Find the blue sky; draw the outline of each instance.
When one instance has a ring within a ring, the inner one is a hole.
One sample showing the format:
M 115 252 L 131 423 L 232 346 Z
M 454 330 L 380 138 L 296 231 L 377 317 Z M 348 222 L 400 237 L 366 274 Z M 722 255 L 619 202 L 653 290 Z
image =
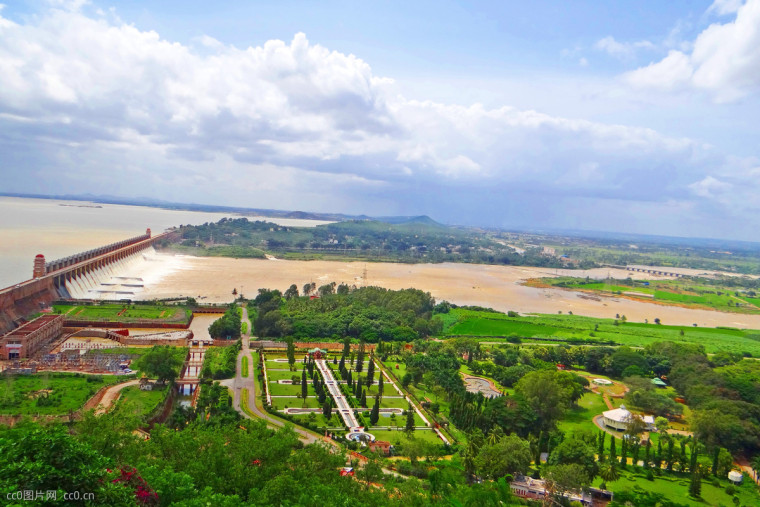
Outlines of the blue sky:
M 92 2 L 52 0 L 6 3 L 0 17 L 0 141 L 2 189 L 10 192 L 91 193 L 154 197 L 177 201 L 370 214 L 428 214 L 444 222 L 507 227 L 559 227 L 760 240 L 748 218 L 760 210 L 760 106 L 760 0 L 600 2 L 295 2 Z

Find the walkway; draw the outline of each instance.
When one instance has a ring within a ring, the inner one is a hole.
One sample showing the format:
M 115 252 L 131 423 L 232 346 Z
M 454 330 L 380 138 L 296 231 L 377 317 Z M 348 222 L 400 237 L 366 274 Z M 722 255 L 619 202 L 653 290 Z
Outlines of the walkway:
M 123 389 L 127 387 L 134 386 L 139 384 L 139 380 L 135 379 L 109 387 L 105 392 L 95 411 L 95 415 L 101 415 L 109 411 L 111 407 L 118 399 Z
M 338 412 L 343 419 L 347 427 L 352 431 L 364 431 L 356 429 L 360 427 L 351 407 L 342 393 L 338 384 L 334 377 L 331 369 L 326 364 L 325 359 L 318 359 L 314 361 L 322 376 L 330 394 L 335 401 Z
M 249 411 L 256 417 L 265 420 L 270 426 L 283 427 L 286 423 L 271 416 L 256 405 L 256 392 L 257 384 L 254 372 L 254 365 L 250 355 L 249 342 L 251 338 L 252 325 L 248 317 L 247 308 L 243 307 L 242 321 L 247 323 L 249 332 L 241 336 L 242 344 L 242 349 L 237 358 L 236 373 L 235 378 L 221 382 L 233 391 L 233 408 L 241 414 L 244 418 L 251 419 L 250 415 L 241 409 L 242 389 L 247 389 L 248 397 L 247 403 Z M 315 434 L 294 426 L 293 430 L 308 444 L 320 441 L 334 444 L 329 439 L 325 439 Z M 248 358 L 248 377 L 242 377 L 242 360 L 244 356 Z

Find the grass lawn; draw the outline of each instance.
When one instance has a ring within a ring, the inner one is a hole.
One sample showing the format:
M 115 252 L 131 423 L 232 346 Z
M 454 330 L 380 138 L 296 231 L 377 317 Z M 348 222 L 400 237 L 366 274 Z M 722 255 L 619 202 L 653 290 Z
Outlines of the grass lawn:
M 139 389 L 139 386 L 130 386 L 122 390 L 114 411 L 115 414 L 121 416 L 133 416 L 146 417 L 163 401 L 167 393 L 167 388 L 145 391 Z
M 243 356 L 241 360 L 241 373 L 242 377 L 248 377 L 249 373 L 248 361 L 248 357 L 247 356 Z
M 279 384 L 275 382 L 269 381 L 269 387 L 270 395 L 277 396 L 293 396 L 301 394 L 301 384 L 295 385 Z M 312 383 L 307 383 L 308 390 L 307 394 L 312 396 L 315 395 Z
M 309 414 L 293 415 L 294 420 L 301 422 L 304 424 L 311 420 L 315 421 L 318 427 L 344 428 L 344 423 L 338 412 L 334 411 L 333 412 L 330 419 L 326 419 L 321 412 L 315 414 L 314 418 L 312 419 Z
M 397 445 L 407 440 L 407 436 L 403 429 L 403 423 L 400 431 L 396 430 L 374 430 L 370 428 L 368 432 L 375 436 L 377 440 L 389 441 L 392 444 Z M 416 430 L 411 433 L 410 438 L 443 445 L 443 442 L 433 430 L 427 429 L 425 430 Z
M 43 372 L 38 374 L 13 376 L 5 375 L 0 377 L 0 414 L 17 415 L 55 415 L 66 414 L 70 411 L 78 409 L 102 387 L 125 381 L 135 377 L 88 375 L 69 373 L 57 373 Z
M 78 320 L 99 320 L 130 321 L 142 319 L 156 319 L 185 322 L 189 320 L 190 311 L 180 307 L 174 306 L 146 305 L 106 304 L 99 305 L 53 305 L 53 312 L 65 314 L 67 319 Z
M 702 497 L 701 501 L 693 499 L 688 496 L 689 478 L 688 474 L 665 474 L 650 481 L 642 474 L 624 471 L 620 479 L 607 484 L 608 489 L 614 492 L 629 490 L 639 487 L 646 491 L 664 494 L 665 498 L 672 499 L 679 503 L 691 506 L 725 506 L 734 505 L 731 496 L 725 493 L 725 487 L 729 484 L 727 480 L 721 480 L 718 487 L 713 486 L 710 479 L 702 481 L 701 493 Z M 745 477 L 744 484 L 738 488 L 737 496 L 740 500 L 740 505 L 760 505 L 760 496 L 751 480 Z M 594 486 L 599 486 L 601 479 L 597 478 L 594 482 Z
M 300 384 L 301 375 L 301 371 L 274 371 L 267 369 L 267 376 L 270 382 L 275 382 L 278 380 L 289 380 L 294 376 L 298 377 Z M 311 383 L 311 379 L 308 378 L 308 371 L 307 373 L 307 382 Z
M 593 422 L 593 417 L 600 414 L 607 409 L 601 394 L 587 392 L 581 398 L 578 403 L 578 407 L 568 410 L 563 418 L 559 423 L 559 429 L 565 432 L 571 432 L 577 430 L 587 430 L 596 433 L 600 430 Z
M 272 398 L 272 406 L 278 410 L 289 407 L 292 408 L 299 408 L 303 407 L 303 399 L 293 397 L 295 398 Z M 306 401 L 306 408 L 321 408 L 317 398 L 313 396 L 308 396 L 305 401 Z

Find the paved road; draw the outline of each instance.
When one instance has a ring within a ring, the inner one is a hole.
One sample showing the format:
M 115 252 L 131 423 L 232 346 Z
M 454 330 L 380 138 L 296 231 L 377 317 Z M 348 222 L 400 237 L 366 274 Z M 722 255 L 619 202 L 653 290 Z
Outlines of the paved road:
M 248 389 L 248 407 L 253 414 L 257 417 L 263 419 L 271 426 L 280 427 L 284 426 L 283 422 L 270 416 L 268 413 L 260 409 L 256 405 L 256 394 L 257 384 L 253 369 L 253 362 L 250 355 L 249 342 L 251 337 L 250 332 L 253 329 L 247 313 L 247 309 L 243 306 L 243 312 L 242 321 L 247 323 L 249 332 L 242 336 L 242 349 L 237 358 L 236 375 L 234 379 L 227 380 L 221 383 L 233 390 L 233 407 L 245 418 L 251 417 L 241 409 L 241 404 L 242 388 Z M 325 440 L 318 436 L 294 426 L 295 432 L 307 443 L 312 443 Z M 248 377 L 242 377 L 242 357 L 248 356 Z

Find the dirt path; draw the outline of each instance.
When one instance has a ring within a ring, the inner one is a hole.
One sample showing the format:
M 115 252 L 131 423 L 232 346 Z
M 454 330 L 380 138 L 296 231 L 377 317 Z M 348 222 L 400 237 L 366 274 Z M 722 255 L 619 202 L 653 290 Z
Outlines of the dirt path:
M 135 379 L 112 386 L 106 390 L 100 403 L 95 410 L 95 415 L 101 415 L 109 411 L 120 395 L 122 390 L 127 387 L 133 386 L 139 384 L 139 380 Z

